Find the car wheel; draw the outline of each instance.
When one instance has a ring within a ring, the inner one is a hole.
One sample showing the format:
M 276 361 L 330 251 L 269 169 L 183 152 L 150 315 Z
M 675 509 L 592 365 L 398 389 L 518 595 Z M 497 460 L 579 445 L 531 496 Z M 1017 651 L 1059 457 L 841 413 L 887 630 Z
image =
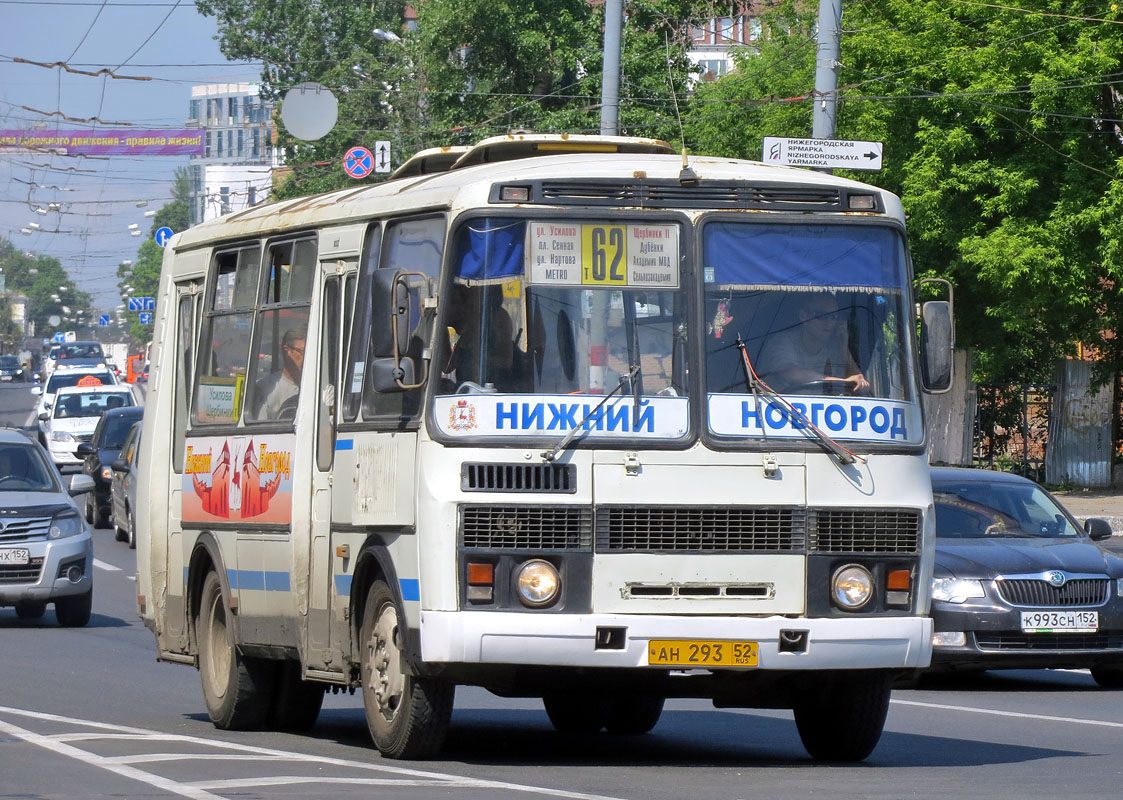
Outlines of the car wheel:
M 1112 689 L 1118 689 L 1123 688 L 1123 666 L 1117 665 L 1101 665 L 1090 668 L 1091 674 L 1093 678 L 1100 687 Z
M 136 521 L 135 514 L 130 507 L 127 512 L 128 527 L 127 536 L 127 542 L 130 549 L 136 549 Z
M 606 729 L 610 734 L 637 735 L 649 733 L 658 722 L 664 706 L 664 698 L 659 696 L 632 696 L 627 695 L 613 699 L 608 703 L 604 719 Z
M 200 676 L 206 708 L 215 727 L 225 730 L 258 730 L 263 729 L 273 693 L 276 663 L 262 659 L 244 656 L 236 649 L 229 607 L 218 574 L 212 570 L 205 577 L 196 624 L 196 639 L 198 643 Z
M 44 614 L 46 609 L 47 603 L 42 601 L 26 601 L 15 604 L 15 610 L 18 618 L 23 619 L 40 619 Z
M 88 624 L 91 617 L 92 605 L 92 589 L 84 594 L 61 597 L 54 601 L 56 617 L 60 627 L 82 627 Z
M 96 527 L 95 518 L 96 511 L 91 508 L 92 492 L 86 494 L 85 503 L 85 518 L 88 523 Z

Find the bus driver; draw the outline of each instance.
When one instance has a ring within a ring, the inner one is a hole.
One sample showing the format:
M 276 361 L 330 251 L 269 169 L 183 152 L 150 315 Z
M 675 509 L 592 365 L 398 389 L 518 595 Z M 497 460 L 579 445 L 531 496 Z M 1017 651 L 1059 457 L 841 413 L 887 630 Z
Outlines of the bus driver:
M 303 366 L 306 338 L 303 330 L 291 328 L 284 333 L 281 344 L 282 356 L 282 369 L 273 372 L 258 381 L 255 387 L 255 418 L 259 420 L 276 419 L 281 418 L 281 410 L 285 403 L 298 395 Z
M 798 314 L 799 325 L 767 349 L 766 372 L 765 379 L 780 384 L 774 387 L 779 391 L 792 390 L 812 384 L 835 384 L 838 393 L 864 394 L 868 392 L 870 385 L 850 352 L 846 328 L 840 319 L 838 302 L 833 293 L 812 293 Z

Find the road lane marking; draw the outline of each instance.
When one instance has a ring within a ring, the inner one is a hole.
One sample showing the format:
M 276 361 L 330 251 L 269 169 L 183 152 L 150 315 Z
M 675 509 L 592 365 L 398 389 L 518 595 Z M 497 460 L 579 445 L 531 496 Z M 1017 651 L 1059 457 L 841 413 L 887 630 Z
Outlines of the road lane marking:
M 93 561 L 94 566 L 101 569 L 108 571 L 121 571 L 121 568 L 105 562 L 99 560 L 96 557 Z
M 367 762 L 280 750 L 186 735 L 164 733 L 159 731 L 82 719 L 4 706 L 0 706 L 0 713 L 91 728 L 105 733 L 83 732 L 40 735 L 0 720 L 0 731 L 59 753 L 183 796 L 205 800 L 227 800 L 221 796 L 209 793 L 203 786 L 218 788 L 238 788 L 272 785 L 276 775 L 239 779 L 237 786 L 224 781 L 211 781 L 182 784 L 130 766 L 121 759 L 132 759 L 136 756 L 104 757 L 90 753 L 67 743 L 73 741 L 112 740 L 116 739 L 182 743 L 235 751 L 249 760 L 273 761 L 282 759 L 294 763 L 307 763 L 322 767 L 328 765 L 400 776 L 399 780 L 352 778 L 342 776 L 284 777 L 285 782 L 361 783 L 369 780 L 376 781 L 371 785 L 438 786 L 445 788 L 481 788 L 576 800 L 622 800 L 616 797 L 400 767 L 380 762 Z M 207 754 L 185 753 L 175 755 L 177 760 L 189 758 L 207 759 L 215 757 Z
M 1052 722 L 1065 722 L 1102 727 L 1123 728 L 1123 723 L 1048 715 L 959 706 L 906 700 L 892 699 L 891 704 L 912 706 L 944 710 L 975 713 Z
M 67 744 L 5 722 L 0 720 L 0 730 L 12 736 L 56 753 L 108 771 L 193 800 L 223 800 L 221 796 L 210 793 L 200 788 L 179 783 L 175 781 L 125 765 L 107 763 L 104 758 Z

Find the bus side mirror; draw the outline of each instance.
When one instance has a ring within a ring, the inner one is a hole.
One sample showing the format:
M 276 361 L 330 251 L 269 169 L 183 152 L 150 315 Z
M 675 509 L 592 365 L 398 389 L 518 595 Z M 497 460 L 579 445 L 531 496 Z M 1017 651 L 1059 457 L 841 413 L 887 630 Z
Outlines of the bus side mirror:
M 408 356 L 400 359 L 384 358 L 375 358 L 371 364 L 371 386 L 376 392 L 383 393 L 400 392 L 415 385 L 415 369 L 414 360 Z
M 372 324 L 370 334 L 370 352 L 376 358 L 399 358 L 403 353 L 408 340 L 411 304 L 410 292 L 403 273 L 397 273 L 386 270 L 374 270 L 372 281 Z
M 925 390 L 933 394 L 947 392 L 951 387 L 953 367 L 954 327 L 951 301 L 929 301 L 922 305 L 920 338 L 921 348 L 921 378 Z

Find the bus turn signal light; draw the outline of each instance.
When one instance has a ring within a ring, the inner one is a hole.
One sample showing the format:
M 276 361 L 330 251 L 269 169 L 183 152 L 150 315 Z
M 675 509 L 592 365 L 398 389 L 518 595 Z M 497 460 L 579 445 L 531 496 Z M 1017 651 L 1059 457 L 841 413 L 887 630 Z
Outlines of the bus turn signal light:
M 490 563 L 481 563 L 469 562 L 467 566 L 467 599 L 472 602 L 492 602 L 494 593 L 494 565 Z

